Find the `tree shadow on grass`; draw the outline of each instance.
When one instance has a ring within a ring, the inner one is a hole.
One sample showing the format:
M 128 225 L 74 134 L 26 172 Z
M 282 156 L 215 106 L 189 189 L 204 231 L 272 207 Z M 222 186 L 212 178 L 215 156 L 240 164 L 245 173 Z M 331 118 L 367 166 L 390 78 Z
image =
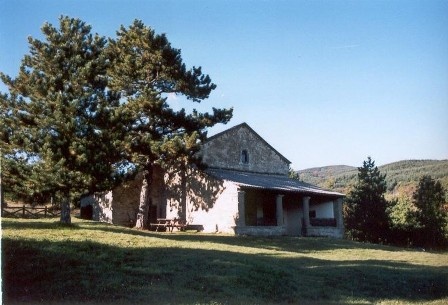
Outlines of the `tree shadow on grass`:
M 182 242 L 205 242 L 214 243 L 231 246 L 241 246 L 272 250 L 300 253 L 314 253 L 320 251 L 327 251 L 343 249 L 353 250 L 366 249 L 377 249 L 394 252 L 401 251 L 413 251 L 411 249 L 356 242 L 340 239 L 336 239 L 320 237 L 291 237 L 287 236 L 273 237 L 245 236 L 238 236 L 215 234 L 192 233 L 178 232 L 156 232 L 123 227 L 100 222 L 83 220 L 79 222 L 75 222 L 69 225 L 62 224 L 58 221 L 53 222 L 36 220 L 30 221 L 9 221 L 3 218 L 2 227 L 16 230 L 25 229 L 52 229 L 75 230 L 81 229 L 86 230 L 100 230 L 105 232 L 153 238 Z
M 448 297 L 448 268 L 439 268 L 382 260 L 352 261 L 334 261 L 303 257 L 286 257 L 261 254 L 250 254 L 233 251 L 157 247 L 133 248 L 114 247 L 95 242 L 18 240 L 5 237 L 2 242 L 3 291 L 5 304 L 17 303 L 80 302 L 128 304 L 196 304 L 199 300 L 204 303 L 227 304 L 261 304 L 314 302 L 318 304 L 338 304 L 355 300 L 374 302 L 382 300 L 401 300 L 407 302 L 432 301 Z M 135 234 L 163 238 L 177 238 L 182 236 L 149 233 L 130 230 Z M 120 232 L 120 228 L 106 226 L 109 232 Z
M 52 221 L 48 219 L 44 220 L 21 220 L 6 218 L 2 218 L 2 227 L 6 229 L 22 230 L 37 229 L 35 230 L 50 229 L 71 229 L 76 230 L 81 228 L 77 223 L 67 224 L 62 223 L 58 220 L 56 218 Z
M 328 251 L 342 249 L 379 249 L 392 252 L 401 251 L 410 251 L 408 249 L 390 246 L 384 246 L 376 244 L 363 243 L 342 239 L 337 239 L 321 237 L 301 237 L 279 236 L 270 236 L 266 237 L 258 236 L 239 236 L 220 234 L 208 234 L 193 232 L 157 232 L 124 227 L 95 222 L 83 222 L 81 226 L 85 229 L 100 230 L 107 232 L 162 239 L 181 242 L 205 242 L 214 243 L 231 246 L 243 246 L 264 249 L 300 253 L 307 253 L 321 251 Z

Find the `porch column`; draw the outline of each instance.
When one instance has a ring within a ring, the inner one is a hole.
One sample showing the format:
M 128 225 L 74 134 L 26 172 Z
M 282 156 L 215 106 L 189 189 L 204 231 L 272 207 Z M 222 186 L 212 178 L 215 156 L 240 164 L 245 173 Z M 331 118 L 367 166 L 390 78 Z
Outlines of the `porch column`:
M 246 226 L 245 221 L 245 191 L 238 191 L 238 226 Z
M 302 204 L 303 202 L 303 208 L 304 224 L 305 228 L 309 228 L 310 226 L 309 209 L 309 205 L 310 197 L 306 196 L 307 197 L 303 197 Z
M 284 222 L 283 218 L 283 199 L 284 195 L 277 195 L 276 200 L 276 212 L 277 226 L 283 226 Z
M 335 203 L 335 213 L 334 218 L 335 216 L 337 228 L 342 228 L 344 227 L 343 218 L 343 198 L 339 198 L 334 201 Z

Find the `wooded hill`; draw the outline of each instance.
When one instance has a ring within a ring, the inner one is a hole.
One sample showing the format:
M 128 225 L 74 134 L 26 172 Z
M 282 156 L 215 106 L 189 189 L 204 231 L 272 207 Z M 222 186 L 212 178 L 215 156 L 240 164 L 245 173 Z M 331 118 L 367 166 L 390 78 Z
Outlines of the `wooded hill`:
M 434 179 L 440 181 L 446 192 L 448 189 L 448 160 L 405 160 L 383 165 L 378 167 L 381 173 L 386 175 L 387 187 L 388 185 L 386 196 L 388 199 L 403 196 L 410 197 L 416 188 L 419 180 L 423 175 L 429 175 Z M 319 167 L 297 171 L 300 180 L 309 183 L 325 188 L 335 190 L 347 194 L 355 182 L 358 172 L 357 167 L 342 165 Z

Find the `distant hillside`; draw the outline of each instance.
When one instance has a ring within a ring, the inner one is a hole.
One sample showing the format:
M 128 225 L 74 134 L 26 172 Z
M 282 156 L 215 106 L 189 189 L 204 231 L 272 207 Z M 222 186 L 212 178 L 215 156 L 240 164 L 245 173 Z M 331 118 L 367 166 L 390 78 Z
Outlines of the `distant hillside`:
M 386 174 L 386 178 L 388 189 L 386 196 L 390 197 L 394 197 L 402 194 L 410 196 L 415 189 L 420 178 L 424 175 L 429 175 L 434 179 L 439 180 L 444 188 L 448 191 L 448 160 L 405 160 L 384 165 L 378 167 L 382 174 Z M 357 167 L 342 165 L 336 165 L 307 169 L 298 171 L 300 180 L 326 188 L 333 189 L 340 192 L 347 193 L 356 181 L 358 171 Z

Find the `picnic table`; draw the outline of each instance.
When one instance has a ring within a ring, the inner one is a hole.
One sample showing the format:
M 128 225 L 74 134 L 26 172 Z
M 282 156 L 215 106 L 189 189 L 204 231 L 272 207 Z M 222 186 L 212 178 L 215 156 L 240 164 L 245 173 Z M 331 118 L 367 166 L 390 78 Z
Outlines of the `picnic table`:
M 184 220 L 177 218 L 172 219 L 166 218 L 158 218 L 156 223 L 152 223 L 150 224 L 151 228 L 155 228 L 156 232 L 160 231 L 158 230 L 160 229 L 164 229 L 170 231 L 168 232 L 173 232 L 174 228 L 176 228 L 179 230 L 184 230 L 187 224 Z

